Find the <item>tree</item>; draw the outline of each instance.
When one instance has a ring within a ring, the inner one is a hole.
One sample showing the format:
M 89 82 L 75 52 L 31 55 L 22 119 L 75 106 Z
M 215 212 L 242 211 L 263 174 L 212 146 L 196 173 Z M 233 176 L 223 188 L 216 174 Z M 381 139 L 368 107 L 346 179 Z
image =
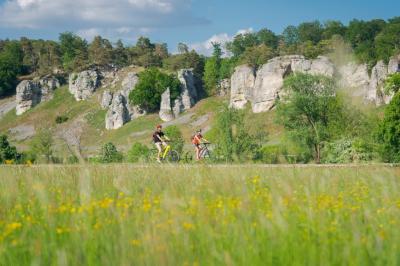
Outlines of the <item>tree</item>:
M 88 47 L 87 42 L 78 36 L 70 32 L 60 33 L 59 39 L 61 52 L 62 56 L 62 63 L 64 68 L 68 71 L 78 70 L 83 67 L 87 64 L 88 56 Z
M 120 40 L 118 40 L 113 50 L 113 62 L 116 66 L 121 67 L 127 66 L 128 64 L 128 57 L 126 48 L 124 46 L 123 42 Z
M 19 155 L 15 146 L 11 146 L 6 135 L 0 135 L 0 164 L 4 163 L 6 161 L 11 161 L 16 162 L 18 159 Z
M 283 34 L 282 32 L 283 39 L 286 45 L 293 45 L 298 43 L 299 41 L 299 33 L 297 27 L 290 25 L 284 29 Z
M 104 144 L 101 149 L 100 160 L 100 162 L 105 163 L 112 163 L 121 162 L 123 158 L 123 155 L 118 151 L 116 147 L 113 143 L 109 142 L 109 143 Z
M 38 133 L 34 138 L 32 142 L 32 152 L 38 156 L 43 158 L 45 163 L 49 163 L 52 162 L 53 152 L 53 148 L 54 142 L 53 137 L 50 130 L 45 129 L 41 129 Z
M 202 79 L 204 70 L 204 58 L 199 55 L 195 50 L 189 51 L 191 52 L 181 54 L 171 55 L 163 60 L 163 66 L 167 69 L 172 71 L 176 71 L 181 69 L 185 69 L 192 68 L 195 76 L 200 80 Z
M 384 114 L 384 118 L 380 125 L 378 133 L 378 141 L 382 144 L 382 148 L 381 152 L 383 160 L 386 162 L 400 162 L 400 94 L 398 91 L 389 104 L 386 108 Z
M 388 76 L 385 82 L 385 84 L 384 89 L 386 94 L 390 94 L 391 93 L 395 94 L 399 92 L 400 90 L 400 73 L 398 72 L 396 73 L 394 73 Z
M 400 53 L 400 22 L 396 23 L 391 23 L 388 25 L 376 36 L 375 41 L 375 45 L 376 49 L 377 59 L 382 59 L 386 62 L 388 62 L 391 56 L 392 56 L 396 53 Z
M 335 35 L 345 36 L 346 28 L 340 21 L 331 20 L 324 22 L 323 39 L 327 40 L 330 39 Z
M 135 105 L 139 105 L 143 109 L 152 112 L 159 110 L 161 100 L 161 96 L 164 91 L 168 88 L 170 89 L 171 97 L 171 101 L 175 100 L 179 96 L 180 92 L 180 87 L 181 85 L 177 77 L 163 73 L 159 70 L 155 68 L 149 68 L 139 74 L 139 81 L 136 86 L 134 90 L 130 93 L 129 98 L 131 103 Z
M 301 23 L 298 27 L 298 32 L 299 40 L 302 42 L 310 41 L 314 44 L 317 44 L 322 38 L 323 28 L 320 22 L 318 21 L 312 21 L 314 22 L 309 22 Z
M 184 54 L 189 52 L 189 48 L 188 48 L 187 44 L 183 43 L 179 43 L 178 46 L 178 51 L 180 54 Z
M 18 82 L 17 76 L 22 73 L 22 68 L 23 54 L 20 45 L 16 42 L 10 42 L 6 43 L 0 55 L 0 96 L 1 96 L 13 93 Z
M 298 73 L 290 76 L 284 81 L 284 89 L 287 95 L 277 103 L 277 121 L 284 126 L 292 139 L 301 143 L 308 147 L 314 155 L 315 162 L 318 163 L 321 161 L 321 150 L 325 142 L 330 140 L 333 136 L 331 129 L 338 121 L 342 113 L 342 108 L 340 103 L 335 95 L 335 86 L 333 80 L 327 77 L 321 76 L 316 76 Z
M 265 46 L 270 47 L 273 49 L 276 49 L 278 45 L 279 39 L 271 30 L 265 28 L 263 29 L 262 29 L 256 33 L 257 37 L 258 40 L 260 44 L 264 44 Z
M 214 132 L 213 137 L 216 146 L 215 151 L 217 157 L 227 162 L 238 161 L 244 161 L 253 159 L 259 147 L 257 143 L 256 137 L 252 136 L 249 134 L 244 122 L 244 115 L 243 111 L 232 109 L 224 106 L 222 110 L 218 113 L 215 121 L 213 127 Z
M 245 50 L 248 47 L 254 46 L 259 44 L 259 42 L 256 35 L 252 33 L 247 33 L 243 34 L 239 34 L 235 36 L 233 41 L 226 44 L 226 48 L 232 53 L 235 58 L 239 57 Z
M 111 63 L 113 49 L 111 44 L 108 40 L 103 38 L 100 36 L 95 36 L 92 42 L 89 46 L 88 48 L 89 56 L 89 62 L 92 64 L 103 66 Z
M 274 50 L 264 44 L 262 44 L 258 46 L 248 47 L 245 52 L 241 55 L 240 59 L 240 63 L 247 64 L 256 68 L 257 68 L 261 65 L 264 64 L 269 60 L 274 57 Z
M 212 57 L 207 60 L 205 65 L 203 81 L 206 89 L 206 93 L 209 95 L 213 95 L 216 91 L 216 87 L 220 79 L 220 72 L 222 56 L 222 52 L 221 45 L 218 43 L 212 43 L 213 47 L 213 52 Z

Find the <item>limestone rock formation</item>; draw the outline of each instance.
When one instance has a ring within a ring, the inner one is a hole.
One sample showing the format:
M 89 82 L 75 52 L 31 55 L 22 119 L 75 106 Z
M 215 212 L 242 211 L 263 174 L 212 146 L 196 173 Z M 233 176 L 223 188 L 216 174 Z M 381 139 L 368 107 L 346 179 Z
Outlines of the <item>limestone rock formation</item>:
M 255 76 L 254 69 L 247 65 L 243 65 L 235 68 L 235 70 L 231 78 L 231 95 L 230 106 L 237 109 L 243 109 L 246 104 L 252 97 L 252 93 L 254 86 L 255 80 Z
M 180 80 L 181 84 L 181 93 L 180 98 L 181 96 L 183 107 L 184 105 L 184 110 L 187 110 L 194 106 L 194 105 L 198 100 L 198 92 L 196 86 L 195 78 L 192 69 L 182 69 L 178 71 L 178 79 Z
M 220 96 L 227 96 L 229 94 L 230 86 L 230 79 L 223 79 L 217 84 L 218 94 Z
M 170 90 L 168 87 L 163 94 L 161 96 L 161 101 L 159 115 L 161 120 L 165 121 L 163 122 L 168 122 L 174 119 L 175 117 L 174 115 L 171 107 Z
M 120 93 L 119 93 L 114 96 L 111 104 L 108 111 L 107 112 L 105 121 L 106 127 L 106 129 L 117 129 L 121 127 L 130 120 L 130 117 L 128 109 L 126 108 L 126 104 L 125 97 Z
M 38 80 L 26 80 L 19 83 L 16 89 L 16 114 L 20 115 L 42 102 L 52 99 L 53 95 L 53 91 L 60 86 L 59 82 L 56 78 L 52 77 L 45 77 Z
M 108 109 L 110 106 L 112 102 L 113 98 L 113 93 L 111 91 L 107 90 L 106 89 L 103 93 L 101 103 L 101 107 L 104 109 Z
M 101 102 L 102 109 L 109 109 L 106 116 L 106 129 L 117 129 L 121 127 L 128 122 L 134 119 L 146 114 L 146 111 L 142 109 L 138 106 L 134 106 L 129 103 L 129 96 L 130 92 L 134 89 L 138 81 L 138 77 L 136 72 L 128 72 L 121 84 L 121 89 L 115 93 L 113 93 L 108 90 L 104 91 Z
M 367 64 L 358 65 L 352 62 L 337 68 L 327 57 L 321 56 L 312 60 L 308 60 L 304 56 L 294 55 L 287 56 L 277 57 L 270 60 L 259 69 L 255 75 L 251 67 L 244 65 L 237 67 L 231 78 L 231 99 L 230 103 L 231 107 L 239 109 L 243 108 L 247 102 L 251 102 L 253 112 L 257 113 L 267 111 L 273 108 L 276 100 L 283 94 L 282 90 L 284 78 L 291 73 L 295 72 L 324 75 L 331 77 L 338 77 L 340 86 L 348 89 L 352 96 L 362 97 L 366 102 L 371 102 L 378 105 L 390 102 L 391 97 L 384 94 L 381 87 L 388 74 L 400 71 L 400 56 L 393 57 L 387 66 L 383 61 L 379 61 L 374 67 L 369 76 Z
M 21 82 L 17 85 L 16 92 L 16 115 L 20 115 L 27 111 L 39 103 L 40 103 L 41 95 L 41 89 L 38 82 L 30 80 L 25 80 Z
M 78 73 L 72 73 L 69 77 L 69 90 L 74 96 L 77 101 L 86 100 L 90 98 L 99 86 L 100 82 L 100 76 L 96 70 L 88 70 Z

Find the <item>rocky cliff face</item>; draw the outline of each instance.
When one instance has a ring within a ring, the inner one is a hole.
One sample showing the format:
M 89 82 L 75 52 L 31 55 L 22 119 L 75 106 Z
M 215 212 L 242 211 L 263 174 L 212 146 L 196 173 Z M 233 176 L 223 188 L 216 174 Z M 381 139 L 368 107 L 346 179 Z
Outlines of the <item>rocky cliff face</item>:
M 367 65 L 358 65 L 354 63 L 350 63 L 344 66 L 336 67 L 328 58 L 321 56 L 313 60 L 308 60 L 304 56 L 294 55 L 292 56 L 283 56 L 272 59 L 265 64 L 255 73 L 253 68 L 246 65 L 238 66 L 235 70 L 231 78 L 231 97 L 230 104 L 232 108 L 242 109 L 249 102 L 251 103 L 253 112 L 257 113 L 268 111 L 274 107 L 276 99 L 278 99 L 282 93 L 283 82 L 285 77 L 294 72 L 315 74 L 319 74 L 331 77 L 338 77 L 340 86 L 351 91 L 352 95 L 361 97 L 367 102 L 372 102 L 378 105 L 389 102 L 391 97 L 383 94 L 381 90 L 381 86 L 387 75 L 399 71 L 400 57 L 395 57 L 390 60 L 389 65 L 385 65 L 381 60 L 372 70 L 371 76 L 369 75 Z
M 97 70 L 87 70 L 79 73 L 72 73 L 69 77 L 69 90 L 74 96 L 77 101 L 86 100 L 90 98 L 94 93 L 100 84 L 100 76 Z
M 138 75 L 134 72 L 128 72 L 125 77 L 122 81 L 120 90 L 114 93 L 108 90 L 104 91 L 101 102 L 102 109 L 107 109 L 108 111 L 105 118 L 106 129 L 118 129 L 131 120 L 143 115 L 147 112 L 143 111 L 138 106 L 134 106 L 129 103 L 129 96 L 130 92 L 134 89 L 138 81 Z
M 167 122 L 172 120 L 176 118 L 183 112 L 192 108 L 199 99 L 200 90 L 198 85 L 192 69 L 183 69 L 178 72 L 178 78 L 181 83 L 181 93 L 174 102 L 171 107 L 170 91 L 168 87 L 161 97 L 160 113 L 160 117 L 163 121 Z
M 53 95 L 53 91 L 60 86 L 59 82 L 56 78 L 52 77 L 45 77 L 38 80 L 26 80 L 19 83 L 16 89 L 16 114 L 20 115 L 42 102 L 52 99 Z

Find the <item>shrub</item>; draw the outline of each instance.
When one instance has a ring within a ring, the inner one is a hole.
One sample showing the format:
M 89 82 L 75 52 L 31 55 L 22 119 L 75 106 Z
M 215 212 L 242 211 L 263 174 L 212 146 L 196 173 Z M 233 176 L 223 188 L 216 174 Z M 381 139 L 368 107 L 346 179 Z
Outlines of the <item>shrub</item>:
M 373 150 L 371 146 L 359 139 L 351 140 L 353 139 L 341 139 L 334 142 L 329 143 L 324 147 L 324 151 L 323 162 L 326 163 L 350 163 L 366 161 L 370 161 L 373 157 Z
M 50 130 L 46 129 L 42 129 L 34 138 L 32 142 L 32 152 L 36 155 L 38 160 L 47 163 L 49 163 L 53 161 L 53 146 L 54 142 L 53 137 Z
M 270 146 L 265 146 L 259 149 L 259 150 L 257 153 L 257 160 L 262 162 L 263 163 L 271 164 L 275 164 L 279 163 L 279 158 L 281 154 L 280 146 L 278 145 L 272 145 Z
M 178 152 L 178 153 L 182 153 L 183 148 L 185 140 L 184 142 L 182 135 L 182 134 L 180 130 L 177 126 L 170 126 L 165 128 L 164 132 L 171 140 L 171 144 L 172 148 Z
M 7 161 L 11 161 L 15 162 L 19 159 L 20 155 L 17 151 L 17 150 L 15 146 L 11 146 L 6 135 L 0 135 L 0 164 L 4 163 Z
M 110 163 L 121 162 L 123 158 L 123 157 L 122 153 L 119 152 L 116 147 L 113 143 L 109 142 L 109 143 L 104 144 L 101 150 L 100 161 L 100 162 L 105 163 Z
M 128 150 L 127 159 L 128 161 L 133 163 L 141 161 L 146 161 L 149 155 L 149 151 L 150 152 L 148 147 L 140 143 L 134 143 L 129 151 Z
M 67 116 L 61 115 L 62 116 L 57 116 L 55 120 L 56 124 L 61 124 L 65 122 L 69 119 Z
M 381 154 L 384 161 L 389 162 L 400 162 L 400 94 L 398 91 L 395 95 L 390 103 L 386 108 L 384 118 L 380 125 L 379 130 L 378 137 L 378 141 L 382 143 L 382 147 Z

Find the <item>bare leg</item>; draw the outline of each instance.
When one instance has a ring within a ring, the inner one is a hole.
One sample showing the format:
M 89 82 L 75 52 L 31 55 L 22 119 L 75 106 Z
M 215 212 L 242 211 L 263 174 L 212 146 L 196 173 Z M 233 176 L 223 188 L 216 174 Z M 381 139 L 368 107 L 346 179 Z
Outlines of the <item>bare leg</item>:
M 156 143 L 156 146 L 158 150 L 157 158 L 157 162 L 158 160 L 160 163 L 160 159 L 162 152 L 162 148 L 161 143 Z

